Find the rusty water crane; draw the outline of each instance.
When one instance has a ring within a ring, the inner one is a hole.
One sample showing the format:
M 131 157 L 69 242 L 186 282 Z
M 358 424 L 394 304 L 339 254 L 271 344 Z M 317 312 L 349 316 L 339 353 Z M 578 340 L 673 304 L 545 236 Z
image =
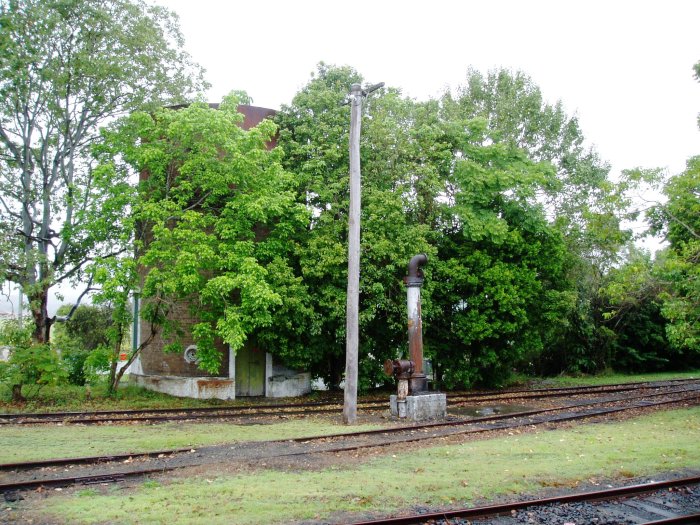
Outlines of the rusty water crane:
M 409 359 L 387 360 L 384 364 L 385 373 L 396 377 L 398 385 L 397 395 L 392 395 L 390 401 L 392 414 L 401 418 L 407 417 L 416 421 L 446 417 L 446 394 L 428 392 L 427 378 L 424 372 L 422 331 L 421 287 L 424 281 L 423 267 L 428 263 L 427 255 L 419 254 L 410 259 L 408 266 L 408 275 L 403 279 L 407 287 L 408 339 Z

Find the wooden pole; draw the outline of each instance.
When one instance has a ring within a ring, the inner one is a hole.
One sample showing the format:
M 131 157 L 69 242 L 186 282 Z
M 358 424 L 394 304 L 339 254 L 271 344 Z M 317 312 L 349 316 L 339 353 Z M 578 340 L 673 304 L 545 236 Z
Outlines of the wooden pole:
M 358 367 L 359 325 L 359 280 L 360 258 L 360 210 L 361 198 L 360 143 L 361 117 L 363 93 L 360 84 L 352 84 L 351 89 L 351 122 L 349 142 L 350 164 L 350 195 L 348 249 L 348 275 L 346 321 L 346 364 L 344 397 L 343 420 L 344 424 L 355 424 L 357 420 L 357 389 Z

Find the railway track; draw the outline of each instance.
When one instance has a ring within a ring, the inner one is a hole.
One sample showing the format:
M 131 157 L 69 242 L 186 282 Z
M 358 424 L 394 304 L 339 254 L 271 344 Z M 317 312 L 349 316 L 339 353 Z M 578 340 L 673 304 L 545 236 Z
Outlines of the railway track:
M 11 413 L 0 414 L 0 425 L 15 424 L 19 425 L 36 424 L 81 424 L 130 423 L 139 422 L 150 423 L 175 421 L 233 419 L 318 414 L 342 412 L 342 404 L 334 401 L 280 404 L 266 404 L 230 407 L 211 407 L 184 409 L 113 410 L 107 411 L 77 412 Z M 527 399 L 536 400 L 549 398 L 619 392 L 628 392 L 643 389 L 654 389 L 683 384 L 700 384 L 700 380 L 671 380 L 660 382 L 642 382 L 586 387 L 568 387 L 548 389 L 522 390 L 515 390 L 499 392 L 483 392 L 448 395 L 449 407 L 461 406 L 471 403 L 483 403 L 495 401 L 501 403 L 517 399 Z M 359 403 L 358 408 L 365 411 L 386 409 L 387 400 L 367 400 Z
M 582 492 L 542 499 L 517 501 L 503 504 L 384 518 L 354 523 L 350 525 L 490 525 L 566 523 L 586 523 L 623 525 L 628 524 L 700 524 L 700 476 L 653 482 L 589 492 Z
M 690 385 L 669 391 L 644 394 L 637 396 L 616 396 L 580 401 L 562 407 L 485 417 L 468 420 L 440 422 L 342 434 L 306 437 L 286 440 L 238 443 L 198 449 L 162 451 L 155 453 L 100 457 L 72 458 L 0 465 L 0 470 L 10 473 L 11 480 L 0 483 L 0 491 L 5 493 L 42 487 L 60 487 L 89 483 L 103 483 L 150 475 L 181 468 L 235 461 L 247 462 L 326 453 L 338 453 L 391 446 L 399 446 L 420 441 L 427 441 L 459 435 L 474 434 L 553 424 L 617 414 L 627 411 L 674 404 L 700 404 L 700 385 Z M 22 470 L 24 479 L 15 479 Z M 80 468 L 85 468 L 90 474 L 81 473 Z M 73 469 L 73 476 L 63 476 Z

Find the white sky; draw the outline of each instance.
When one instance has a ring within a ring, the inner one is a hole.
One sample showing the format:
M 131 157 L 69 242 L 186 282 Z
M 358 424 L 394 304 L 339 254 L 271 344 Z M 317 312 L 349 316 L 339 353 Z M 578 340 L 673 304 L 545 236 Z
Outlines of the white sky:
M 245 89 L 257 105 L 274 108 L 288 102 L 306 82 L 318 62 L 353 66 L 371 83 L 383 81 L 418 99 L 426 99 L 463 82 L 469 65 L 484 72 L 499 67 L 524 71 L 539 85 L 548 101 L 562 100 L 568 112 L 578 114 L 584 134 L 616 172 L 627 167 L 668 167 L 673 174 L 683 169 L 687 157 L 700 153 L 700 135 L 696 121 L 700 108 L 700 85 L 692 76 L 692 65 L 700 60 L 700 37 L 696 29 L 700 16 L 700 1 L 598 1 L 460 1 L 434 0 L 429 2 L 383 0 L 346 2 L 301 0 L 292 1 L 154 0 L 179 14 L 188 52 L 205 67 L 212 86 L 208 96 L 214 102 L 233 89 Z
M 693 79 L 692 65 L 700 60 L 700 37 L 696 29 L 700 16 L 700 2 L 690 0 L 640 1 L 613 0 L 561 1 L 471 1 L 357 0 L 353 2 L 298 0 L 227 1 L 223 0 L 153 0 L 179 14 L 188 52 L 206 68 L 211 88 L 207 97 L 214 102 L 233 89 L 247 90 L 256 105 L 273 108 L 290 102 L 295 93 L 308 81 L 318 62 L 355 67 L 369 83 L 382 82 L 402 89 L 406 95 L 422 100 L 438 96 L 447 87 L 456 87 L 465 80 L 468 66 L 484 71 L 500 67 L 524 71 L 539 85 L 549 103 L 561 99 L 568 113 L 578 115 L 584 135 L 616 172 L 637 166 L 667 168 L 672 175 L 683 170 L 686 158 L 700 153 L 700 133 L 696 124 L 700 108 L 700 84 Z M 64 290 L 66 302 L 78 295 Z M 0 312 L 11 309 L 0 300 Z

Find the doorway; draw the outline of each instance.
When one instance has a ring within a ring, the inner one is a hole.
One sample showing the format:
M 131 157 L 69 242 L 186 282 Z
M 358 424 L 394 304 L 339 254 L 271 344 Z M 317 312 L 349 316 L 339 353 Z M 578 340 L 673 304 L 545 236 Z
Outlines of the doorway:
M 263 396 L 265 393 L 265 383 L 266 353 L 259 349 L 247 345 L 236 352 L 235 359 L 235 374 L 236 396 Z

